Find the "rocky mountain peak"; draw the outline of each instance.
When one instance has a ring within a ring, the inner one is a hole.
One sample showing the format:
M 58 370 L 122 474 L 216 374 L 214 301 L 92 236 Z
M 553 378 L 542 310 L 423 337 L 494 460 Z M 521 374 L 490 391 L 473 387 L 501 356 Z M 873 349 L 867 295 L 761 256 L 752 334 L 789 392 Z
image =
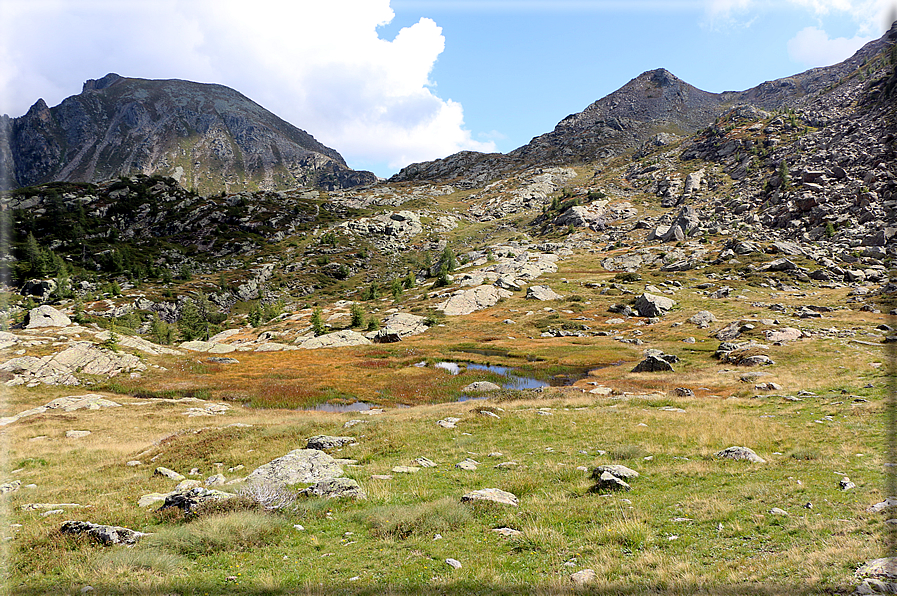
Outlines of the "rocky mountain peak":
M 85 82 L 82 89 L 82 93 L 89 91 L 96 91 L 104 89 L 110 86 L 123 78 L 119 75 L 115 73 L 110 73 L 98 80 L 89 79 Z
M 183 186 L 205 192 L 284 189 L 306 186 L 334 189 L 373 183 L 378 179 L 370 172 L 355 172 L 348 167 L 340 154 L 236 91 L 225 86 L 178 80 L 152 80 L 124 77 L 112 72 L 101 78 L 84 82 L 82 94 L 71 96 L 52 109 L 41 99 L 22 117 L 12 119 L 0 143 L 0 169 L 13 174 L 2 181 L 3 189 L 28 186 L 50 181 L 95 182 L 138 174 L 171 176 Z

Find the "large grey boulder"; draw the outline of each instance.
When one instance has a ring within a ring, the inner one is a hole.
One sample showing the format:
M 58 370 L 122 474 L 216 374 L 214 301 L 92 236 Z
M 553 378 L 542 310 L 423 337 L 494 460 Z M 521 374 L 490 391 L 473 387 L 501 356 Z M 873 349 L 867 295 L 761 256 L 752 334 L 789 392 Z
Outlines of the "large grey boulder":
M 123 527 L 90 523 L 92 522 L 68 520 L 63 523 L 60 530 L 64 534 L 82 535 L 87 536 L 103 545 L 133 545 L 137 543 L 139 539 L 148 534 Z
M 477 381 L 465 386 L 462 390 L 463 393 L 468 393 L 489 392 L 501 390 L 501 387 L 494 383 L 486 381 Z
M 573 206 L 566 210 L 555 219 L 555 225 L 564 227 L 571 226 L 579 228 L 586 227 L 596 231 L 601 231 L 605 229 L 607 225 L 608 215 L 606 209 L 607 201 L 601 201 L 585 206 Z
M 640 316 L 650 318 L 663 316 L 676 305 L 675 301 L 669 298 L 652 294 L 646 292 L 639 296 L 633 306 Z
M 535 286 L 531 286 L 527 289 L 526 298 L 527 299 L 543 301 L 560 300 L 564 297 L 556 293 L 547 285 L 537 285 Z
M 722 459 L 745 460 L 754 463 L 766 463 L 766 461 L 749 448 L 741 446 L 732 446 L 716 453 L 715 456 Z
M 336 478 L 344 475 L 343 470 L 334 458 L 321 451 L 314 449 L 296 449 L 283 456 L 257 468 L 245 479 L 246 483 L 259 483 L 285 486 L 294 484 L 318 482 L 327 478 Z
M 25 321 L 27 329 L 50 327 L 66 327 L 72 324 L 68 316 L 48 305 L 43 305 L 30 310 Z
M 426 318 L 408 313 L 394 313 L 384 318 L 382 322 L 381 332 L 387 334 L 393 333 L 401 337 L 405 337 L 424 333 L 429 328 L 426 323 Z M 371 334 L 367 336 L 372 339 Z M 376 335 L 377 331 L 372 334 Z
M 703 310 L 691 316 L 688 320 L 688 322 L 694 324 L 703 329 L 709 327 L 710 323 L 716 322 L 716 317 L 711 311 Z
M 366 499 L 366 493 L 362 488 L 355 480 L 348 478 L 327 478 L 316 483 L 312 486 L 302 491 L 303 495 L 322 498 L 343 498 Z
M 205 488 L 200 486 L 196 486 L 186 490 L 173 492 L 168 494 L 159 510 L 161 511 L 166 509 L 175 508 L 181 509 L 185 514 L 193 514 L 197 508 L 209 503 L 217 502 L 234 498 L 236 494 Z

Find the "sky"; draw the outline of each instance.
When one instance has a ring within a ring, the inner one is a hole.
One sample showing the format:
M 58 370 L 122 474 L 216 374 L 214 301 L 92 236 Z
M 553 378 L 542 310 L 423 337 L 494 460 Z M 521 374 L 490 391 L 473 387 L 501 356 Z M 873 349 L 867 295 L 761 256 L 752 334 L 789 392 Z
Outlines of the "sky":
M 743 90 L 767 81 L 845 60 L 865 43 L 881 36 L 897 17 L 897 0 L 114 0 L 0 0 L 0 114 L 19 117 L 40 97 L 51 107 L 80 92 L 84 81 L 113 72 L 126 77 L 187 80 L 228 85 L 341 153 L 351 167 L 387 177 L 410 163 L 440 158 L 462 150 L 508 152 L 551 130 L 561 120 L 622 86 L 645 71 L 663 67 L 695 87 L 712 92 Z

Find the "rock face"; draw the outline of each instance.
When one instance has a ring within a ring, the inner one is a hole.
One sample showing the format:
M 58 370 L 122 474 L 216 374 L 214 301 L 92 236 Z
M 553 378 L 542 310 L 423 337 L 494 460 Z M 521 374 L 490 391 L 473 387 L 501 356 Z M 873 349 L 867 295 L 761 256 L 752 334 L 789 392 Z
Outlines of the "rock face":
M 344 473 L 342 469 L 334 459 L 322 451 L 311 449 L 296 449 L 285 455 L 255 469 L 246 479 L 247 483 L 258 483 L 284 486 L 294 484 L 318 482 L 325 479 L 342 477 Z
M 5 384 L 10 385 L 26 384 L 32 386 L 41 383 L 49 385 L 79 385 L 80 381 L 75 374 L 94 375 L 112 377 L 125 372 L 146 370 L 146 366 L 138 357 L 130 354 L 114 352 L 87 342 L 77 342 L 59 353 L 39 358 L 30 356 L 12 359 L 0 365 L 0 370 L 12 373 L 16 376 Z
M 543 285 L 537 285 L 535 286 L 530 286 L 527 290 L 526 299 L 532 299 L 542 301 L 559 300 L 564 298 L 552 290 L 549 286 Z
M 24 116 L 8 121 L 8 152 L 0 151 L 4 163 L 0 170 L 14 173 L 12 179 L 2 180 L 5 189 L 51 181 L 96 182 L 136 173 L 171 176 L 184 186 L 210 192 L 243 190 L 257 187 L 269 190 L 309 186 L 335 189 L 376 182 L 375 174 L 350 170 L 337 152 L 319 143 L 309 134 L 284 121 L 236 91 L 223 86 L 176 80 L 145 80 L 109 74 L 101 79 L 87 81 L 81 93 L 52 108 L 39 99 Z
M 47 305 L 43 305 L 33 309 L 28 313 L 26 321 L 26 329 L 49 327 L 66 327 L 72 324 L 70 318 L 53 307 Z
M 373 343 L 372 341 L 363 335 L 353 330 L 342 330 L 301 341 L 299 346 L 304 349 L 314 349 L 343 347 L 359 345 L 369 345 Z

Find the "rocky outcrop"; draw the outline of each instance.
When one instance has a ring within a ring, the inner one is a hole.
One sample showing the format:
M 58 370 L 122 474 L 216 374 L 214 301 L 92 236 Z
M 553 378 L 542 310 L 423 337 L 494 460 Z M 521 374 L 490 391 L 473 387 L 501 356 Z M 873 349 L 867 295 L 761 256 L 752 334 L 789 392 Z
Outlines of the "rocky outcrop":
M 236 91 L 223 86 L 176 80 L 145 80 L 110 74 L 96 81 L 87 81 L 81 93 L 67 98 L 52 109 L 39 99 L 24 116 L 8 121 L 10 154 L 0 170 L 12 172 L 14 180 L 1 181 L 18 187 L 52 181 L 96 182 L 135 173 L 169 175 L 183 185 L 211 192 L 260 188 L 269 190 L 309 186 L 333 189 L 374 183 L 377 179 L 373 173 L 352 171 L 337 152 L 319 143 L 309 134 L 284 121 Z
M 66 327 L 72 324 L 69 317 L 49 305 L 43 305 L 29 311 L 26 317 L 25 324 L 26 329 L 30 329 L 48 327 Z
M 60 529 L 60 533 L 88 537 L 105 546 L 112 545 L 124 545 L 131 546 L 137 543 L 140 539 L 148 534 L 123 527 L 118 526 L 104 525 L 83 521 L 74 521 L 70 520 L 63 523 Z
M 307 349 L 333 348 L 362 345 L 369 345 L 373 343 L 372 341 L 363 335 L 353 330 L 342 330 L 339 331 L 315 337 L 304 339 L 298 344 L 300 348 Z
M 0 366 L 0 371 L 11 372 L 15 376 L 5 384 L 9 386 L 25 384 L 29 386 L 35 386 L 42 383 L 49 385 L 80 385 L 79 375 L 93 375 L 105 377 L 113 377 L 119 374 L 146 370 L 146 365 L 136 356 L 103 348 L 89 342 L 76 342 L 57 354 L 42 357 L 26 356 L 9 360 Z
M 337 478 L 343 476 L 344 472 L 338 463 L 331 457 L 322 451 L 314 449 L 296 449 L 285 455 L 255 469 L 244 481 L 248 484 L 255 483 L 282 486 L 304 483 L 311 483 L 330 478 Z

